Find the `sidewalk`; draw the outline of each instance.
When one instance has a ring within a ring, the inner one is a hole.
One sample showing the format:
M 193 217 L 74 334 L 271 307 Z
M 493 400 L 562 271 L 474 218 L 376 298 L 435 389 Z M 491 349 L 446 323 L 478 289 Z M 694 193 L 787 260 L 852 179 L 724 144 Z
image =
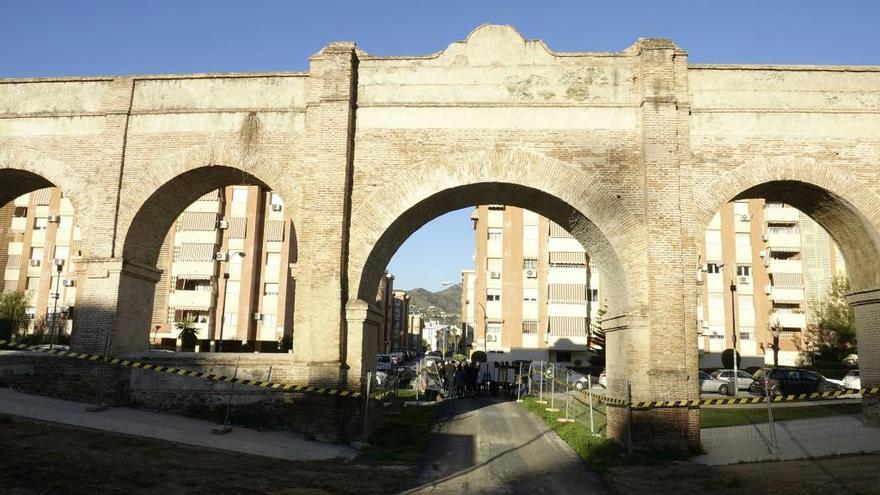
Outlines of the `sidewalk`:
M 295 461 L 309 461 L 339 458 L 353 459 L 358 451 L 349 447 L 305 440 L 299 435 L 289 432 L 263 432 L 237 427 L 232 432 L 222 435 L 211 434 L 211 429 L 217 425 L 212 422 L 173 415 L 120 407 L 116 407 L 95 413 L 86 412 L 87 404 L 25 394 L 0 387 L 0 414 L 48 422 L 149 438 L 196 446 Z
M 775 423 L 780 452 L 776 454 L 769 452 L 769 428 L 767 424 L 701 429 L 701 443 L 706 454 L 695 457 L 694 462 L 710 465 L 718 465 L 771 460 L 787 460 L 855 453 L 876 452 L 880 451 L 880 429 L 863 425 L 860 414 L 819 418 L 779 421 Z

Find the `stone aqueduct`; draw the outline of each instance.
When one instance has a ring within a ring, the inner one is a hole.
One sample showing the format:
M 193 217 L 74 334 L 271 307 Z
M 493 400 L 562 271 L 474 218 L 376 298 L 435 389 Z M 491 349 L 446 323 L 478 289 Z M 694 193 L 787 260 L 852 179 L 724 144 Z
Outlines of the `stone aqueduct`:
M 63 189 L 77 209 L 84 240 L 78 266 L 74 348 L 99 353 L 109 337 L 114 354 L 138 353 L 147 347 L 159 245 L 174 219 L 187 205 L 213 188 L 242 183 L 266 185 L 283 197 L 297 236 L 298 259 L 289 268 L 296 280 L 295 349 L 290 365 L 298 382 L 360 385 L 362 374 L 374 365 L 375 314 L 368 303 L 391 256 L 410 234 L 439 214 L 474 204 L 499 203 L 531 209 L 570 229 L 609 276 L 611 312 L 621 328 L 609 334 L 608 370 L 611 393 L 620 396 L 627 378 L 636 400 L 697 398 L 696 245 L 711 218 L 727 200 L 756 197 L 791 203 L 817 220 L 839 244 L 849 267 L 859 334 L 859 355 L 864 385 L 880 384 L 880 67 L 688 65 L 687 53 L 668 40 L 642 39 L 620 53 L 556 53 L 539 41 L 526 41 L 512 27 L 486 25 L 441 52 L 427 56 L 383 57 L 369 55 L 350 43 L 332 43 L 311 58 L 308 73 L 210 74 L 0 80 L 0 203 L 37 188 L 53 185 Z M 638 414 L 636 427 L 697 441 L 699 411 L 680 409 Z M 612 415 L 611 433 L 622 432 L 623 416 Z M 866 406 L 866 417 L 877 421 L 876 406 Z

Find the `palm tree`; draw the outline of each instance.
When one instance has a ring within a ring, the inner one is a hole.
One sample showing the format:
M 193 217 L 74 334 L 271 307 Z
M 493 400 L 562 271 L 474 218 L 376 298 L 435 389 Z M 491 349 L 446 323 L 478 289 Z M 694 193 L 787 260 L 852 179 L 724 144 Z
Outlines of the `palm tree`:
M 179 330 L 178 337 L 181 341 L 182 348 L 187 349 L 194 349 L 198 338 L 199 329 L 195 327 L 195 321 L 191 318 L 186 318 L 182 320 L 175 322 L 175 327 Z

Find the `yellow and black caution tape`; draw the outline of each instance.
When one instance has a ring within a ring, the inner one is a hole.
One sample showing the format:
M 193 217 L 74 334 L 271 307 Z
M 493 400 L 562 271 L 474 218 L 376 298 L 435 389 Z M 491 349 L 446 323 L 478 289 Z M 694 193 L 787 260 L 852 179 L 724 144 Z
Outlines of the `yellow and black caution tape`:
M 617 406 L 629 406 L 635 409 L 676 408 L 722 405 L 750 405 L 766 403 L 768 398 L 761 396 L 737 398 L 699 399 L 661 401 L 642 401 L 629 403 L 624 399 L 609 397 L 603 394 L 592 393 L 594 400 Z M 829 400 L 844 398 L 854 398 L 861 397 L 867 394 L 874 395 L 880 393 L 880 387 L 870 387 L 857 390 L 831 391 L 789 395 L 772 397 L 770 401 L 774 403 L 785 402 L 803 402 Z M 584 396 L 588 395 L 587 391 L 581 390 L 580 393 Z M 556 380 L 560 385 L 565 386 L 565 382 Z
M 361 392 L 342 389 L 317 387 L 315 386 L 275 383 L 263 381 L 229 377 L 228 376 L 171 367 L 127 359 L 103 357 L 104 356 L 61 350 L 37 349 L 21 344 L 16 344 L 0 339 L 0 345 L 17 349 L 43 353 L 61 357 L 72 358 L 96 362 L 100 361 L 114 366 L 135 368 L 181 376 L 203 378 L 214 381 L 247 385 L 288 392 L 294 392 L 320 394 L 343 397 L 350 397 L 355 398 L 364 396 Z
M 768 398 L 760 396 L 753 397 L 722 399 L 699 399 L 664 401 L 652 401 L 632 402 L 631 407 L 639 409 L 690 407 L 709 405 L 734 405 L 767 403 Z M 856 390 L 819 392 L 771 397 L 769 401 L 774 403 L 783 402 L 800 402 L 830 400 L 841 398 L 852 398 L 861 397 L 867 394 L 880 394 L 880 387 L 873 387 Z

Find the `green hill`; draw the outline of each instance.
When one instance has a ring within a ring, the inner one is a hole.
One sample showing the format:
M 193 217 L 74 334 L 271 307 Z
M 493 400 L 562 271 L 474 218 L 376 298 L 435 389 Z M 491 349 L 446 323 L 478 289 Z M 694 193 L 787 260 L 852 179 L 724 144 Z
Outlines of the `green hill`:
M 461 309 L 461 298 L 462 290 L 461 285 L 456 284 L 437 292 L 432 292 L 425 289 L 419 288 L 408 291 L 410 298 L 410 306 L 412 312 L 422 314 L 434 318 L 438 318 L 445 316 L 452 321 L 447 323 L 454 323 L 460 321 Z

